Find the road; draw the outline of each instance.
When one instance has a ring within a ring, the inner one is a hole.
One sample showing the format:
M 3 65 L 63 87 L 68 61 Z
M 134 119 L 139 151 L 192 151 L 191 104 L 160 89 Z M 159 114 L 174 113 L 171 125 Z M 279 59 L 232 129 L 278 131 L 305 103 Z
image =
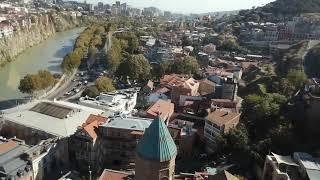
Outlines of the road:
M 85 88 L 94 85 L 94 82 L 97 77 L 101 76 L 101 74 L 104 68 L 103 65 L 104 58 L 104 53 L 110 49 L 112 44 L 111 38 L 112 34 L 110 32 L 103 48 L 97 52 L 93 59 L 88 59 L 88 61 L 87 68 L 90 70 L 79 71 L 79 70 L 70 76 L 66 82 L 53 93 L 52 93 L 46 97 L 46 99 L 53 100 L 53 99 L 64 100 L 70 100 L 75 99 L 81 97 L 81 95 Z M 88 84 L 79 86 L 78 84 L 81 82 L 84 84 L 84 81 L 88 81 Z M 74 88 L 79 89 L 79 92 L 75 93 Z M 83 72 L 84 76 L 80 76 L 81 72 Z M 71 93 L 67 96 L 66 93 Z

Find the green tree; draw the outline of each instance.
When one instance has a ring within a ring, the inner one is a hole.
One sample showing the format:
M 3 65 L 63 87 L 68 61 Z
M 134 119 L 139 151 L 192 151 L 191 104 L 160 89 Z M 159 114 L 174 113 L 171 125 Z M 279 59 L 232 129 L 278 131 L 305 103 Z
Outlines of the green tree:
M 137 49 L 139 45 L 139 41 L 137 36 L 133 33 L 131 32 L 127 32 L 129 33 L 123 33 L 116 36 L 120 41 L 123 46 L 122 46 L 124 50 L 126 50 L 128 53 L 133 54 Z
M 290 70 L 288 73 L 286 78 L 287 78 L 289 83 L 295 88 L 297 89 L 302 87 L 303 84 L 307 78 L 306 75 L 303 70 L 297 70 L 293 69 L 295 70 Z
M 159 64 L 152 64 L 151 74 L 153 78 L 159 79 L 166 74 L 167 74 L 172 72 L 173 64 L 172 62 L 168 60 L 165 60 L 163 61 Z
M 55 81 L 55 79 L 51 73 L 49 71 L 45 70 L 41 70 L 36 74 L 30 74 L 26 75 L 23 79 L 20 80 L 20 83 L 18 89 L 23 93 L 33 94 L 35 92 L 41 90 L 43 90 L 49 87 L 54 85 Z
M 191 46 L 192 45 L 192 41 L 186 36 L 183 36 L 182 39 L 182 44 L 183 48 L 185 46 Z
M 111 48 L 107 53 L 106 60 L 108 68 L 111 72 L 116 72 L 120 64 L 123 57 L 122 56 L 122 50 L 121 45 L 119 40 L 115 38 L 113 38 L 113 44 Z
M 320 77 L 320 45 L 318 45 L 309 51 L 309 52 L 306 57 L 306 64 L 308 73 L 309 73 L 313 76 L 315 76 Z
M 95 86 L 91 86 L 87 88 L 87 90 L 86 88 L 82 94 L 82 96 L 87 96 L 92 98 L 96 98 L 99 94 L 100 93 L 97 87 Z
M 41 89 L 45 89 L 49 87 L 54 85 L 55 81 L 55 79 L 51 73 L 49 71 L 45 70 L 40 70 L 39 72 L 38 70 L 38 75 L 41 81 L 40 89 L 41 87 Z
M 128 46 L 127 51 L 132 54 L 137 50 L 139 45 L 139 41 L 136 35 L 132 34 L 131 34 L 128 39 Z
M 222 45 L 225 40 L 225 36 L 223 35 L 219 35 L 217 36 L 213 39 L 213 43 L 218 47 L 222 46 Z
M 182 74 L 193 74 L 197 72 L 198 72 L 200 66 L 199 66 L 198 62 L 194 57 L 190 56 L 189 56 L 185 58 L 186 59 L 175 61 L 174 65 L 173 63 L 173 67 L 172 71 L 175 73 Z
M 151 68 L 149 63 L 147 59 L 141 54 L 137 55 L 132 55 L 126 60 L 121 63 L 117 72 L 117 75 L 123 78 L 129 77 L 130 79 L 135 80 L 143 81 L 147 80 L 150 74 L 150 70 Z
M 217 142 L 218 146 L 217 152 L 221 154 L 230 155 L 230 159 L 235 162 L 241 165 L 241 167 L 246 167 L 251 164 L 250 162 L 250 158 L 248 157 L 250 149 L 249 148 L 249 141 L 248 134 L 246 128 L 243 124 L 239 124 L 236 128 L 231 129 L 228 133 L 221 136 L 218 136 Z
M 101 76 L 103 77 L 98 77 L 100 78 L 96 79 L 95 84 L 96 88 L 101 92 L 111 92 L 115 90 L 114 85 L 113 87 L 112 79 L 108 78 L 109 77 Z
M 223 50 L 230 51 L 237 51 L 239 49 L 239 45 L 237 43 L 235 39 L 227 39 L 227 40 L 223 42 L 221 46 Z
M 29 74 L 24 77 L 24 78 L 20 80 L 20 83 L 18 89 L 23 93 L 33 94 L 36 91 L 38 91 L 42 89 L 42 81 L 40 77 L 38 75 L 34 74 Z
M 279 122 L 279 115 L 281 107 L 286 103 L 286 99 L 284 96 L 277 94 L 269 94 L 259 95 L 251 94 L 253 95 L 246 96 L 242 108 L 242 118 L 246 124 L 246 125 L 250 131 L 250 135 L 257 138 L 265 136 L 265 135 L 271 128 L 276 126 Z
M 80 57 L 77 53 L 73 52 L 72 52 L 68 54 L 64 57 L 64 59 L 62 63 L 62 67 L 64 71 L 65 72 L 69 73 L 75 69 L 76 69 L 80 66 L 81 62 L 81 58 Z

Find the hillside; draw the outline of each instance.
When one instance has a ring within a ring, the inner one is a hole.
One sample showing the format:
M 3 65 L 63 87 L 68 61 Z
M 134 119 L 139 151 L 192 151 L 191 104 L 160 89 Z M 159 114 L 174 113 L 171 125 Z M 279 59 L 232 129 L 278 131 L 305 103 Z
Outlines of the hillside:
M 276 15 L 295 15 L 305 13 L 315 13 L 320 11 L 320 0 L 277 0 L 275 1 L 270 3 L 261 8 L 265 12 L 272 13 Z

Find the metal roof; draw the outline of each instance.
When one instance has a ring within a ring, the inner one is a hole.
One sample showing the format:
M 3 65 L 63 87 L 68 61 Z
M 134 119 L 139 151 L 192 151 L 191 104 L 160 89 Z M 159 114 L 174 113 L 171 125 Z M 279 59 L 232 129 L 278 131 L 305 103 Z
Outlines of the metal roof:
M 109 118 L 109 121 L 101 125 L 101 127 L 111 128 L 120 129 L 124 129 L 140 131 L 145 131 L 150 125 L 152 121 L 152 119 L 143 118 L 135 117 L 126 117 L 116 116 L 118 117 L 113 117 Z
M 153 121 L 149 127 L 150 128 L 147 128 L 143 137 L 139 142 L 137 148 L 137 154 L 143 159 L 162 162 L 168 161 L 175 157 L 177 154 L 177 148 L 170 134 L 168 129 L 164 123 L 158 115 Z
M 3 116 L 2 114 L 4 120 L 28 127 L 45 132 L 52 135 L 56 136 L 67 137 L 75 133 L 78 127 L 82 125 L 92 113 L 94 115 L 99 115 L 103 113 L 103 111 L 98 109 L 91 108 L 72 103 L 61 101 L 52 101 L 42 100 L 40 101 L 36 101 L 21 105 L 7 110 L 3 110 Z M 66 118 L 60 119 L 60 118 L 41 113 L 31 110 L 34 107 L 38 104 L 43 102 L 47 102 L 56 105 L 54 106 L 65 107 L 75 110 Z
M 16 145 L 9 149 L 5 152 L 0 153 L 0 174 L 7 175 L 16 175 L 17 173 L 21 168 L 23 171 L 28 162 L 25 160 L 21 158 L 21 155 L 27 151 L 30 147 L 30 146 L 20 143 L 17 142 Z M 2 142 L 3 145 L 9 142 Z
M 53 117 L 55 117 L 61 119 L 67 118 L 67 117 L 73 110 L 73 109 L 68 107 L 52 103 L 48 102 L 42 102 L 38 104 L 37 104 L 29 110 L 39 113 Z

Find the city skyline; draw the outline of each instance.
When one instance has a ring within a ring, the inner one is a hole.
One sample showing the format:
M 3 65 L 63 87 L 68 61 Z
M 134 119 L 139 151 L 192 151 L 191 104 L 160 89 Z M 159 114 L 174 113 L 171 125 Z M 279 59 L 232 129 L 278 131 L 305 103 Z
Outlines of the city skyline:
M 244 9 L 249 9 L 255 6 L 262 6 L 275 0 L 236 0 L 238 1 L 232 0 L 224 0 L 223 2 L 216 0 L 177 0 L 173 1 L 169 0 L 122 0 L 121 3 L 125 3 L 125 2 L 134 7 L 140 8 L 153 6 L 165 11 L 169 11 L 177 13 L 205 13 L 209 12 L 230 11 Z M 87 0 L 88 3 L 96 4 L 100 2 L 111 4 L 115 3 L 115 0 Z

